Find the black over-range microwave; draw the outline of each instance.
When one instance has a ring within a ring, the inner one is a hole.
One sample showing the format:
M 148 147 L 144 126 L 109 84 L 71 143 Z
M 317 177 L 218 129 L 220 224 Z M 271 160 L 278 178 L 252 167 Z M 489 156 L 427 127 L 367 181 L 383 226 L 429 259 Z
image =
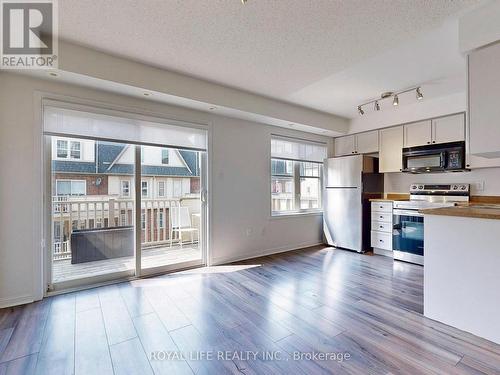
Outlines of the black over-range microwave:
M 450 172 L 467 171 L 465 164 L 465 141 L 455 142 L 403 148 L 403 167 L 402 172 L 415 173 Z

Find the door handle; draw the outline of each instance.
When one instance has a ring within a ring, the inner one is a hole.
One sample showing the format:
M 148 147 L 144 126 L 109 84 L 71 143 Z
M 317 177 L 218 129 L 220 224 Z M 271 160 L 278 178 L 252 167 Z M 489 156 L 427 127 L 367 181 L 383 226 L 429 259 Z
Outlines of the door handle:
M 207 190 L 203 189 L 201 192 L 200 197 L 201 202 L 203 203 L 207 203 Z

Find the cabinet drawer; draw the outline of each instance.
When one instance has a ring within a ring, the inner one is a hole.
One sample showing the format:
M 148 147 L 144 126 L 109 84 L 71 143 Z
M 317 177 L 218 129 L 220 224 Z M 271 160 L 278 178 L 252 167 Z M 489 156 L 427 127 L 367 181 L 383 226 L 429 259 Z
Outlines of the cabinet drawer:
M 373 212 L 372 211 L 371 216 L 372 221 L 378 221 L 388 223 L 392 223 L 392 212 L 388 213 L 384 212 Z
M 393 206 L 393 202 L 391 201 L 389 202 L 371 202 L 371 207 L 372 211 L 377 212 L 382 212 L 391 213 L 392 211 Z
M 371 226 L 371 230 L 374 231 L 390 233 L 392 233 L 392 223 L 383 222 L 377 221 L 372 221 Z
M 376 248 L 393 251 L 392 250 L 392 234 L 373 231 L 371 233 L 371 246 Z

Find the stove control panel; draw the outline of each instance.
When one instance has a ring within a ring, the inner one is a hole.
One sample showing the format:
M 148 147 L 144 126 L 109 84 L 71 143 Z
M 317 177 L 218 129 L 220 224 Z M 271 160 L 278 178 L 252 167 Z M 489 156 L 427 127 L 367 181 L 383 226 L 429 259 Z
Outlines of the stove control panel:
M 423 195 L 468 195 L 470 191 L 470 185 L 465 183 L 447 184 L 431 184 L 415 183 L 410 186 L 410 194 Z

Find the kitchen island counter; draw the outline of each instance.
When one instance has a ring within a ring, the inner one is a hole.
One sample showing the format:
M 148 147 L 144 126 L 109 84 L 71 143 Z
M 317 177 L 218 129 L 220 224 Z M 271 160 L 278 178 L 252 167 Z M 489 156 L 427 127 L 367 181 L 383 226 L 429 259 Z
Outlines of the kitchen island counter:
M 498 287 L 500 283 L 500 216 L 500 209 L 470 205 L 468 206 L 420 210 L 424 213 L 424 247 L 425 251 L 424 262 L 424 316 L 469 332 L 500 344 L 500 293 Z
M 433 215 L 450 216 L 463 217 L 476 218 L 487 219 L 500 220 L 500 205 L 466 204 L 468 205 L 460 205 L 452 207 L 448 207 L 427 209 L 423 209 L 418 212 L 428 215 Z

